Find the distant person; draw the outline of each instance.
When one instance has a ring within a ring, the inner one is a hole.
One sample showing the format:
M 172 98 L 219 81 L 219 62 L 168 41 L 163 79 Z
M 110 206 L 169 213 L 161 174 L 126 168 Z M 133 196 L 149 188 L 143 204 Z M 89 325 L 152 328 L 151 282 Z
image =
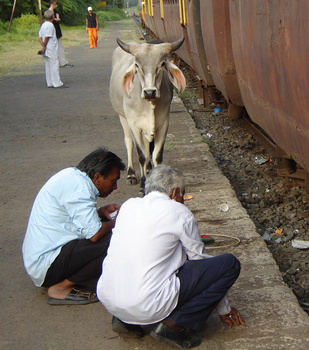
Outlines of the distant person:
M 97 281 L 101 273 L 102 264 L 109 244 L 111 231 L 115 224 L 115 220 L 109 215 L 120 208 L 118 204 L 111 204 L 97 208 L 97 197 L 106 198 L 112 191 L 117 189 L 117 182 L 120 177 L 120 171 L 124 170 L 125 166 L 119 157 L 106 149 L 100 148 L 86 156 L 76 167 L 66 168 L 50 178 L 39 192 L 34 202 L 31 212 L 22 248 L 24 263 L 27 272 L 36 286 L 48 287 L 48 303 L 54 305 L 86 304 L 98 301 L 95 293 Z
M 49 10 L 53 11 L 54 15 L 54 19 L 53 23 L 55 27 L 57 40 L 58 42 L 59 62 L 59 66 L 62 67 L 73 67 L 73 64 L 69 63 L 65 56 L 64 50 L 61 38 L 62 37 L 62 33 L 59 22 L 61 21 L 59 14 L 56 10 L 58 6 L 58 1 L 56 0 L 52 0 L 49 2 L 49 6 L 50 4 Z
M 97 42 L 98 40 L 98 36 L 97 32 L 99 29 L 99 25 L 98 20 L 96 14 L 92 12 L 92 7 L 88 7 L 88 13 L 86 16 L 86 30 L 89 36 L 90 49 L 91 49 L 98 46 Z
M 201 331 L 208 317 L 216 309 L 222 321 L 230 327 L 244 324 L 239 312 L 229 304 L 226 294 L 240 274 L 240 262 L 231 254 L 224 254 L 213 257 L 207 254 L 198 230 L 198 223 L 191 211 L 182 203 L 185 190 L 184 178 L 181 172 L 168 166 L 161 164 L 150 171 L 145 186 L 146 196 L 142 198 L 131 198 L 122 205 L 119 211 L 107 255 L 103 263 L 102 274 L 98 282 L 97 290 L 98 298 L 109 312 L 113 315 L 112 329 L 120 334 L 134 333 L 141 337 L 144 331 L 140 325 L 156 324 L 150 334 L 156 340 L 174 345 L 180 348 L 189 348 L 201 344 L 201 339 L 197 332 Z
M 42 45 L 42 49 L 40 53 L 43 54 L 45 65 L 45 70 L 47 86 L 49 88 L 67 88 L 70 86 L 63 83 L 60 78 L 59 71 L 59 62 L 58 41 L 57 41 L 55 28 L 53 24 L 54 16 L 53 11 L 48 10 L 44 14 L 46 21 L 42 25 L 39 31 L 39 41 Z

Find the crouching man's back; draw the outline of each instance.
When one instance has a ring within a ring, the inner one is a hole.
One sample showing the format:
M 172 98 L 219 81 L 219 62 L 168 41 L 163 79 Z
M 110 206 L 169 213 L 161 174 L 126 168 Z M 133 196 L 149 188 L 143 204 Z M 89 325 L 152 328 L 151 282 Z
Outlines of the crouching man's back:
M 102 274 L 98 282 L 97 291 L 98 298 L 118 323 L 114 330 L 118 332 L 120 322 L 129 332 L 134 325 L 147 325 L 163 321 L 152 330 L 151 334 L 155 339 L 185 348 L 196 346 L 201 343 L 201 338 L 185 331 L 186 328 L 196 332 L 200 331 L 209 315 L 216 307 L 220 315 L 238 324 L 242 324 L 241 318 L 236 309 L 230 307 L 225 294 L 238 277 L 240 270 L 240 265 L 237 259 L 229 253 L 215 258 L 208 255 L 199 233 L 197 221 L 192 213 L 183 203 L 185 189 L 183 175 L 177 170 L 165 165 L 159 165 L 151 171 L 146 180 L 145 191 L 147 195 L 143 198 L 132 198 L 125 202 L 119 210 L 107 255 L 103 263 Z M 230 318 L 235 314 L 238 319 Z

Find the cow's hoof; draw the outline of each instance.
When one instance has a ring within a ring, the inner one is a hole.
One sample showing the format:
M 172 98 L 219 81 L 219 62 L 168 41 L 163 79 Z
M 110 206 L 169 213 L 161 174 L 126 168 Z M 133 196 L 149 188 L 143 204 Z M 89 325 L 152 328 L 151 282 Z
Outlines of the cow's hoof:
M 139 197 L 143 198 L 145 196 L 145 192 L 143 188 L 140 188 L 138 195 Z
M 126 180 L 126 184 L 129 185 L 135 185 L 137 184 L 137 180 L 135 176 L 131 175 L 128 175 Z

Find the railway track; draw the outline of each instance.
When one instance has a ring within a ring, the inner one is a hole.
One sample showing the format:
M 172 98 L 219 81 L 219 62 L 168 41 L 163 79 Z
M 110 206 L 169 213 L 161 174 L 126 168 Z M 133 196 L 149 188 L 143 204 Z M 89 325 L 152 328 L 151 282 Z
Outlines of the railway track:
M 289 286 L 297 297 L 302 308 L 309 314 L 309 249 L 302 250 L 292 247 L 292 241 L 297 240 L 309 242 L 309 196 L 295 179 L 278 176 L 277 171 L 277 160 L 257 137 L 249 131 L 243 118 L 236 120 L 227 117 L 227 112 L 224 108 L 224 101 L 219 105 L 217 100 L 212 102 L 210 108 L 205 109 L 198 103 L 198 83 L 193 72 L 190 67 L 182 63 L 182 70 L 187 80 L 187 92 L 182 99 L 188 111 L 191 115 L 197 127 L 217 161 L 219 166 L 230 182 L 238 198 L 255 224 L 257 231 L 263 238 L 278 265 L 284 280 Z M 217 113 L 213 112 L 217 108 L 222 110 Z

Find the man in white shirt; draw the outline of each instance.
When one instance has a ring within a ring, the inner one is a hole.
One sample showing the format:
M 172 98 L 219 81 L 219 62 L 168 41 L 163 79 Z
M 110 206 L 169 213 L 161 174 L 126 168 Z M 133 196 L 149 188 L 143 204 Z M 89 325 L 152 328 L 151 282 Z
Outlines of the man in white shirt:
M 201 338 L 197 335 L 212 312 L 216 307 L 222 321 L 231 326 L 235 324 L 239 325 L 244 324 L 238 311 L 230 306 L 226 294 L 238 277 L 240 270 L 240 263 L 232 254 L 224 254 L 216 257 L 208 256 L 198 230 L 198 224 L 192 212 L 182 203 L 185 189 L 183 175 L 177 170 L 165 165 L 159 165 L 150 172 L 145 185 L 146 196 L 142 198 L 131 198 L 122 205 L 119 211 L 107 255 L 103 263 L 102 273 L 97 286 L 97 295 L 104 306 L 113 316 L 113 330 L 120 333 L 134 332 L 139 336 L 143 335 L 141 326 L 161 322 L 153 328 L 150 335 L 160 341 L 169 343 L 181 348 L 195 347 L 201 343 Z
M 63 83 L 60 78 L 59 71 L 59 60 L 58 43 L 55 28 L 53 24 L 54 17 L 54 13 L 48 9 L 44 14 L 46 21 L 42 25 L 39 31 L 39 41 L 42 45 L 42 49 L 41 53 L 43 54 L 45 65 L 45 70 L 47 86 L 50 88 L 67 88 L 70 86 Z
M 110 214 L 120 207 L 116 204 L 110 204 L 97 209 L 97 197 L 106 197 L 117 188 L 117 182 L 120 176 L 120 171 L 124 170 L 125 166 L 119 157 L 106 149 L 99 148 L 87 156 L 75 167 L 64 169 L 51 177 L 39 192 L 34 202 L 31 212 L 22 248 L 24 263 L 27 272 L 36 286 L 48 287 L 48 304 L 55 305 L 86 304 L 98 301 L 95 293 L 97 281 L 101 273 L 102 264 L 109 244 L 111 231 L 115 223 Z

